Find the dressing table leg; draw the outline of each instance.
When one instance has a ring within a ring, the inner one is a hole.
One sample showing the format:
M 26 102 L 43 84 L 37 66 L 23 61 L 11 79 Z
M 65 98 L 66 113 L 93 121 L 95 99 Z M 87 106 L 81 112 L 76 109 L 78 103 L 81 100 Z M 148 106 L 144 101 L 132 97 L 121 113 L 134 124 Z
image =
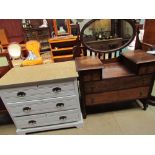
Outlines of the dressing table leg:
M 83 99 L 81 97 L 81 103 L 80 101 L 81 105 L 81 109 L 83 117 L 83 119 L 86 119 L 87 116 L 85 104 Z
M 155 106 L 155 96 L 151 96 L 148 101 L 149 104 L 153 106 Z
M 140 101 L 142 102 L 143 106 L 143 110 L 147 110 L 148 106 L 148 99 L 141 99 Z

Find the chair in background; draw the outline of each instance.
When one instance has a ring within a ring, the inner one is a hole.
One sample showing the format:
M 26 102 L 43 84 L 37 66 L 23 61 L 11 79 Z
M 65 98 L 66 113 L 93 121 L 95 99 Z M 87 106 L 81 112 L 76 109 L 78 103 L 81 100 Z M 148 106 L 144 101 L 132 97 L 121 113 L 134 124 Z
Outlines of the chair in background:
M 43 63 L 43 60 L 40 54 L 40 43 L 39 42 L 35 40 L 33 40 L 26 42 L 26 45 L 25 46 L 29 53 L 32 52 L 33 54 L 36 58 L 37 59 L 31 59 L 33 60 L 28 59 L 28 58 L 22 62 L 22 66 L 29 66 L 41 64 Z
M 7 46 L 9 43 L 8 38 L 4 29 L 0 29 L 0 38 L 1 46 L 2 44 L 3 48 L 7 48 Z

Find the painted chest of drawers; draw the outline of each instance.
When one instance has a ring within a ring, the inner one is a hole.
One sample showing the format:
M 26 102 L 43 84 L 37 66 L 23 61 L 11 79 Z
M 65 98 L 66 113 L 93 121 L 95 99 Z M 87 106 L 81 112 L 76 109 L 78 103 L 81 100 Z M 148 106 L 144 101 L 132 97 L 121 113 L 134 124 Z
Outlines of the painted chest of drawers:
M 51 64 L 50 64 L 27 67 L 14 68 L 7 73 L 0 81 L 0 95 L 9 113 L 12 118 L 17 130 L 16 129 L 17 134 L 24 134 L 34 132 L 47 130 L 64 128 L 71 127 L 78 127 L 82 126 L 83 122 L 80 109 L 79 98 L 77 86 L 77 75 L 75 67 L 75 63 L 73 61 L 64 62 Z

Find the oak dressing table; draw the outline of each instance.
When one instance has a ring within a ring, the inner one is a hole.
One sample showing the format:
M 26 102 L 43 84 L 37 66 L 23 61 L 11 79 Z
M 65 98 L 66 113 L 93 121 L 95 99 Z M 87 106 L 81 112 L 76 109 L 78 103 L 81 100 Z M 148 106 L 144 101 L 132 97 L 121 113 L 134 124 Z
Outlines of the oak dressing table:
M 106 104 L 114 104 L 129 101 L 133 101 L 139 99 L 143 104 L 145 111 L 149 105 L 147 101 L 150 97 L 154 81 L 155 65 L 155 56 L 146 53 L 146 51 L 140 50 L 128 51 L 130 50 L 125 49 L 134 39 L 136 35 L 136 31 L 135 24 L 133 20 L 116 20 L 106 21 L 107 19 L 100 19 L 96 20 L 92 20 L 85 24 L 81 32 L 80 37 L 82 44 L 85 47 L 80 49 L 82 53 L 83 51 L 84 57 L 75 57 L 76 67 L 79 74 L 80 91 L 81 97 L 81 105 L 83 116 L 86 119 L 87 111 L 87 107 L 91 107 Z M 112 42 L 108 49 L 102 49 L 98 46 L 92 46 L 86 43 L 90 43 L 90 37 L 93 41 L 94 37 L 95 39 L 94 34 L 99 33 L 99 29 L 103 29 L 111 31 L 111 37 L 116 38 L 122 38 L 122 46 L 115 48 Z M 80 47 L 74 51 L 76 53 L 80 53 L 79 51 Z M 108 28 L 106 23 L 104 28 L 103 26 L 105 22 L 109 23 Z M 79 54 L 74 54 L 77 56 Z M 86 39 L 89 38 L 89 41 Z

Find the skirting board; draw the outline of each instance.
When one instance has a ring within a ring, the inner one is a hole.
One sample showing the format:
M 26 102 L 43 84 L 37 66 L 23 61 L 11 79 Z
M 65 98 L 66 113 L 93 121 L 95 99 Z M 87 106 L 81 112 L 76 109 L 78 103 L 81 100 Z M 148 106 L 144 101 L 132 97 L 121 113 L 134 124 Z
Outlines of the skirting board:
M 17 129 L 16 132 L 18 135 L 24 135 L 28 133 L 32 133 L 42 131 L 52 130 L 57 129 L 61 129 L 66 128 L 75 127 L 79 128 L 83 126 L 83 119 L 81 114 L 81 117 L 79 121 L 75 122 L 68 123 L 55 125 L 47 126 L 33 128 L 23 129 Z

